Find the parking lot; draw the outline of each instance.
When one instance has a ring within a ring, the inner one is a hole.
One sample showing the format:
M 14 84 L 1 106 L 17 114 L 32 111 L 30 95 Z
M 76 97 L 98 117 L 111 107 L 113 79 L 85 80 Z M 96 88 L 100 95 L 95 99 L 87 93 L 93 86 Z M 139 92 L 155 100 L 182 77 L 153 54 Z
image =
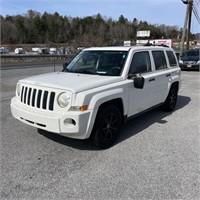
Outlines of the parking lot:
M 180 90 L 176 110 L 171 113 L 163 112 L 161 108 L 153 110 L 129 121 L 121 130 L 120 137 L 114 146 L 106 150 L 98 150 L 93 147 L 88 140 L 84 141 L 66 138 L 52 133 L 42 132 L 38 133 L 37 129 L 24 124 L 18 121 L 11 116 L 10 109 L 10 100 L 15 94 L 15 86 L 18 80 L 24 77 L 47 72 L 54 71 L 54 66 L 38 68 L 35 67 L 7 70 L 1 70 L 1 135 L 0 139 L 1 149 L 1 199 L 42 199 L 83 199 L 92 200 L 97 199 L 101 200 L 108 199 L 133 199 L 138 200 L 143 199 L 162 200 L 175 199 L 196 200 L 200 199 L 200 104 L 200 72 L 186 71 L 182 72 L 182 86 Z M 56 70 L 61 70 L 62 66 L 56 66 Z

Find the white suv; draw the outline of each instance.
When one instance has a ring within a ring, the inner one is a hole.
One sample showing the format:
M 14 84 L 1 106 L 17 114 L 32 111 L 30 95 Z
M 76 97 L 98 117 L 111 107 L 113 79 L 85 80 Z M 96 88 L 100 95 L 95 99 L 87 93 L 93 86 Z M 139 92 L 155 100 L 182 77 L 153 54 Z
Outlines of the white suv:
M 138 114 L 161 104 L 166 111 L 172 111 L 175 107 L 177 99 L 180 82 L 181 71 L 178 64 L 177 59 L 173 50 L 169 48 L 152 46 L 154 47 L 110 47 L 90 48 L 82 50 L 69 64 L 64 67 L 63 72 L 56 72 L 30 77 L 19 81 L 16 88 L 16 95 L 11 102 L 11 107 L 12 115 L 19 120 L 29 125 L 51 132 L 58 133 L 71 138 L 84 139 L 91 137 L 96 145 L 101 148 L 106 148 L 112 145 L 116 139 L 121 126 L 126 120 Z

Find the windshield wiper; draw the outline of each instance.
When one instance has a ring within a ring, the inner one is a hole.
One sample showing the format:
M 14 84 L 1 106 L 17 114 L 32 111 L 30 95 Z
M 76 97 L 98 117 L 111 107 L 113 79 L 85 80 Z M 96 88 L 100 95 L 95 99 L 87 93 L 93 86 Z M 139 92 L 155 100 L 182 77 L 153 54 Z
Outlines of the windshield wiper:
M 73 72 L 73 71 L 67 68 L 63 69 L 63 72 Z
M 77 69 L 79 70 L 75 70 L 72 72 L 77 73 L 90 74 L 94 74 L 94 73 L 86 69 Z

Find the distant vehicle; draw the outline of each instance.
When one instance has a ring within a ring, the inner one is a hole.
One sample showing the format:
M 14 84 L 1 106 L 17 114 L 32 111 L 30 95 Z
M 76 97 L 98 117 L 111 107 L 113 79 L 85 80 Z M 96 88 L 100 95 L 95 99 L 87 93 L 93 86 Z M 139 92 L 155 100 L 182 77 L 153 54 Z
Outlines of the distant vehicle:
M 57 48 L 50 48 L 49 54 L 54 55 L 58 54 Z
M 0 54 L 5 54 L 9 53 L 9 50 L 7 48 L 1 47 L 0 50 Z
M 32 50 L 32 52 L 38 52 L 39 48 L 37 47 L 33 47 Z
M 49 49 L 47 48 L 38 48 L 38 53 L 41 54 L 49 54 Z
M 78 51 L 82 51 L 85 47 L 78 47 L 77 49 Z
M 16 48 L 15 51 L 16 54 L 24 54 L 25 52 L 23 48 Z
M 193 50 L 189 50 L 183 53 L 184 54 L 180 57 L 179 64 L 181 69 L 184 70 L 200 70 L 200 49 L 191 49 Z

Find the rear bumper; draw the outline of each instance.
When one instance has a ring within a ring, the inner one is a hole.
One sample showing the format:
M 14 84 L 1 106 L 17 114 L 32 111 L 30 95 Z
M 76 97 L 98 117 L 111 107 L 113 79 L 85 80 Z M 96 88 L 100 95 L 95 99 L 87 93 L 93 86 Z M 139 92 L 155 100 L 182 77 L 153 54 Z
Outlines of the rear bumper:
M 88 110 L 89 111 L 79 112 L 67 112 L 64 114 L 57 114 L 47 111 L 42 111 L 34 109 L 20 103 L 17 100 L 15 96 L 11 101 L 11 112 L 13 116 L 14 117 L 22 122 L 37 128 L 45 130 L 51 132 L 58 133 L 67 137 L 80 139 L 84 139 L 88 137 L 89 137 L 90 133 L 89 130 L 91 130 L 91 122 L 90 124 L 92 111 Z

